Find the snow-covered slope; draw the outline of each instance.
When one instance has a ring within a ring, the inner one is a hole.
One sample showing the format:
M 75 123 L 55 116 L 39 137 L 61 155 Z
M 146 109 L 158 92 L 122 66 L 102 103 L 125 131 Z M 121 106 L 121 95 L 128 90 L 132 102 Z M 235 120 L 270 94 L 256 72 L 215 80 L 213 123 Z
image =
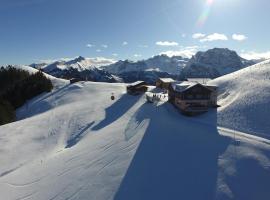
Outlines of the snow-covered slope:
M 241 142 L 237 147 L 233 141 L 234 137 L 231 131 L 217 128 L 217 115 L 214 109 L 210 111 L 211 117 L 203 114 L 198 120 L 182 116 L 170 104 L 161 102 L 153 104 L 145 103 L 145 96 L 130 96 L 125 93 L 125 84 L 114 84 L 81 82 L 75 84 L 63 86 L 57 90 L 34 99 L 18 111 L 18 117 L 23 120 L 0 127 L 0 189 L 1 199 L 10 200 L 20 199 L 49 200 L 75 199 L 79 200 L 92 199 L 104 200 L 111 199 L 119 200 L 178 199 L 226 199 L 249 200 L 253 199 L 268 200 L 270 196 L 269 186 L 270 182 L 270 141 L 259 137 L 253 137 L 243 133 L 236 133 L 236 138 Z M 112 91 L 116 98 L 113 102 L 110 97 Z
M 219 78 L 212 81 L 211 84 L 215 84 L 219 86 L 219 93 L 218 102 L 221 106 L 218 110 L 219 125 L 242 131 L 247 132 L 254 134 L 267 134 L 270 138 L 270 125 L 269 121 L 270 105 L 270 60 L 263 62 L 246 68 L 236 72 Z
M 61 87 L 69 83 L 70 82 L 64 79 L 55 78 L 55 77 L 48 74 L 44 72 L 43 73 L 44 75 L 51 80 L 54 87 L 57 88 Z M 24 70 L 29 72 L 30 73 L 34 73 L 38 72 L 38 70 L 33 68 L 29 66 L 22 65 L 18 65 L 13 67 Z

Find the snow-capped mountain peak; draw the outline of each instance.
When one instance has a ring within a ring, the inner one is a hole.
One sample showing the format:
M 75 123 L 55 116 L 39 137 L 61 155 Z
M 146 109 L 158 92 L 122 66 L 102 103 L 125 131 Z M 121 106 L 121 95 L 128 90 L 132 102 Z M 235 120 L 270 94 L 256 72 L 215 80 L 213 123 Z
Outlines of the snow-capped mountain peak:
M 96 58 L 87 58 L 80 56 L 75 58 L 67 60 L 65 59 L 66 60 L 61 59 L 49 64 L 40 65 L 36 64 L 32 64 L 31 66 L 35 68 L 38 68 L 47 73 L 59 78 L 66 78 L 68 79 L 73 78 L 77 78 L 83 80 L 101 81 L 110 82 L 116 82 L 115 77 L 101 69 L 98 68 L 101 66 L 111 64 L 115 62 L 114 60 L 100 57 Z
M 183 68 L 188 61 L 189 60 L 181 57 L 169 57 L 166 55 L 157 55 L 145 60 L 141 60 L 136 62 L 127 60 L 123 61 L 119 61 L 115 63 L 108 66 L 102 68 L 110 73 L 119 75 L 125 73 L 131 72 L 146 71 L 150 71 L 152 68 L 161 72 L 166 72 L 170 74 L 174 74 L 175 75 L 180 73 L 182 66 Z
M 200 51 L 195 54 L 190 60 L 184 68 L 181 75 L 183 77 L 201 77 L 214 78 L 233 72 L 256 63 L 246 60 L 242 58 L 234 51 L 227 48 L 214 48 L 208 50 L 204 52 Z

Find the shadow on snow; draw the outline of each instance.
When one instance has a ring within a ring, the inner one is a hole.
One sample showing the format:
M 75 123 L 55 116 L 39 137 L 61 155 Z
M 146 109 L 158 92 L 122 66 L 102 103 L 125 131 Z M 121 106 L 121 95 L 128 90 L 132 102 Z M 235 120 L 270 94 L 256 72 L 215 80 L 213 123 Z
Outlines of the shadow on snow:
M 105 109 L 106 115 L 104 119 L 92 128 L 92 130 L 99 130 L 111 124 L 117 120 L 127 112 L 141 97 L 142 96 L 133 96 L 126 94 L 125 94 L 113 104 L 107 108 Z
M 53 109 L 54 106 L 50 104 L 47 100 L 50 98 L 54 97 L 54 99 L 53 103 L 55 103 L 57 97 L 56 96 L 67 89 L 71 85 L 66 85 L 56 90 L 49 93 L 44 93 L 40 95 L 39 95 L 28 102 L 24 103 L 26 104 L 20 108 L 19 107 L 19 112 L 17 112 L 17 120 L 21 120 L 27 118 L 40 114 L 44 113 L 51 109 Z
M 219 135 L 216 126 L 207 126 L 203 124 L 190 122 L 189 118 L 180 115 L 171 105 L 166 104 L 156 107 L 151 104 L 145 103 L 133 117 L 138 124 L 147 119 L 150 120 L 148 127 L 136 152 L 131 163 L 114 199 L 117 200 L 124 200 L 153 199 L 157 200 L 172 199 L 202 199 L 209 200 L 215 198 L 218 172 L 218 161 L 219 157 L 226 149 L 230 142 L 229 138 Z M 216 118 L 210 118 L 214 120 L 216 124 Z
M 87 124 L 84 128 L 77 133 L 73 135 L 72 136 L 67 142 L 67 144 L 65 148 L 70 148 L 77 144 L 86 134 L 88 132 L 86 132 L 94 123 L 95 122 L 90 122 L 92 123 Z

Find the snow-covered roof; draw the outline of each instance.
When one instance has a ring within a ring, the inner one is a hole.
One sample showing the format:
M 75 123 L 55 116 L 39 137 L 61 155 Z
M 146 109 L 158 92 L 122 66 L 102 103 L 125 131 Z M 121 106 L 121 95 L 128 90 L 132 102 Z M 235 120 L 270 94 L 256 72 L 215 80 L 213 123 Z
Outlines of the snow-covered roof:
M 182 82 L 177 81 L 177 82 L 172 83 L 172 87 L 174 91 L 178 92 L 182 92 L 194 86 L 199 84 L 209 89 L 213 89 L 217 87 L 218 86 L 212 85 L 208 85 L 195 82 L 186 81 L 182 81 Z
M 201 84 L 205 84 L 213 79 L 207 78 L 187 78 L 187 81 L 192 82 L 200 83 Z
M 192 82 L 184 81 L 182 82 L 176 82 L 172 84 L 173 89 L 178 92 L 182 92 L 186 90 L 191 87 L 192 87 L 197 84 L 199 83 Z
M 159 78 L 159 80 L 165 83 L 168 83 L 175 82 L 175 80 L 171 78 Z
M 128 85 L 130 86 L 134 86 L 145 83 L 144 81 L 137 81 L 135 82 Z

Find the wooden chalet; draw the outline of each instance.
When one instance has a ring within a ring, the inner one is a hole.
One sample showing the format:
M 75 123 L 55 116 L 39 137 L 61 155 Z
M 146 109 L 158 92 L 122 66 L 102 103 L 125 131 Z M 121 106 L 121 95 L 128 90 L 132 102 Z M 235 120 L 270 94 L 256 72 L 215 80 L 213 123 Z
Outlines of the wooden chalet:
M 175 82 L 176 81 L 171 78 L 159 78 L 156 82 L 156 87 L 163 89 L 164 89 L 168 90 L 171 83 Z
M 146 82 L 142 81 L 139 81 L 135 82 L 131 84 L 130 83 L 127 87 L 127 93 L 133 95 L 137 95 L 147 92 L 148 88 Z
M 204 85 L 199 83 L 193 82 L 184 81 L 182 82 L 175 82 L 171 84 L 170 83 L 168 95 L 169 95 L 169 101 L 173 104 L 182 112 L 188 114 L 193 114 L 200 113 L 208 111 L 209 106 L 210 107 L 216 107 L 217 105 L 217 88 L 216 86 Z
M 76 83 L 80 81 L 82 81 L 78 78 L 72 78 L 68 81 L 70 81 L 70 84 Z

